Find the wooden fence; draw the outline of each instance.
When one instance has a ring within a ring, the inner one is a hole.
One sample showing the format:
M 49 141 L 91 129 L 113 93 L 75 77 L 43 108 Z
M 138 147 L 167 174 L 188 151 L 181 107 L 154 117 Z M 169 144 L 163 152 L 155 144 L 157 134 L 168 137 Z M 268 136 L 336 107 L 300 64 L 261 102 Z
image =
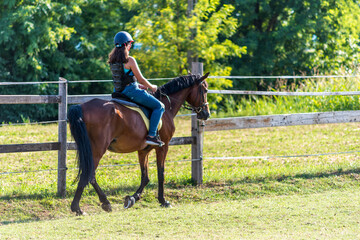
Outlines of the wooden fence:
M 192 116 L 191 124 L 191 136 L 174 138 L 170 141 L 170 145 L 179 145 L 192 144 L 192 180 L 197 184 L 201 184 L 203 180 L 203 144 L 205 131 L 213 131 L 237 129 L 288 126 L 300 125 L 353 122 L 360 122 L 360 111 L 338 111 L 336 112 L 329 112 L 311 113 L 274 115 L 243 117 L 210 119 L 205 122 L 197 120 L 195 115 Z M 67 95 L 68 80 L 60 78 L 58 83 L 59 85 L 59 95 L 54 95 L 43 96 L 37 95 L 0 95 L 0 104 L 36 104 L 53 103 L 58 104 L 58 119 L 59 123 L 58 128 L 58 142 L 23 144 L 0 145 L 0 153 L 45 151 L 58 150 L 58 194 L 63 197 L 66 191 L 66 154 L 67 150 L 76 150 L 76 145 L 72 142 L 67 142 L 67 104 L 80 104 L 96 97 L 108 100 L 112 97 L 109 95 L 83 95 L 81 96 Z M 303 93 L 263 92 L 237 91 L 215 90 L 209 90 L 209 93 L 226 94 L 246 94 L 269 95 L 300 95 L 304 96 L 327 95 L 360 95 L 360 92 Z M 202 63 L 193 63 L 191 71 L 195 74 L 203 74 L 203 68 Z
M 60 78 L 58 83 L 59 85 L 59 91 L 58 95 L 0 95 L 0 104 L 58 104 L 58 142 L 37 143 L 23 144 L 10 144 L 0 145 L 0 153 L 28 152 L 43 151 L 58 151 L 58 180 L 57 191 L 59 196 L 64 197 L 66 192 L 67 150 L 75 150 L 77 145 L 73 142 L 67 142 L 67 110 L 68 104 L 80 104 L 95 98 L 100 98 L 106 100 L 111 100 L 111 94 L 95 95 L 84 95 L 80 96 L 76 95 L 68 95 L 68 82 L 65 78 Z M 202 183 L 202 155 L 202 148 L 203 134 L 199 131 L 203 130 L 197 126 L 201 125 L 197 122 L 196 116 L 192 115 L 192 135 L 187 137 L 176 137 L 172 138 L 169 144 L 172 145 L 192 145 L 192 168 L 193 170 L 192 177 L 196 183 Z M 202 63 L 193 63 L 193 74 L 202 74 Z

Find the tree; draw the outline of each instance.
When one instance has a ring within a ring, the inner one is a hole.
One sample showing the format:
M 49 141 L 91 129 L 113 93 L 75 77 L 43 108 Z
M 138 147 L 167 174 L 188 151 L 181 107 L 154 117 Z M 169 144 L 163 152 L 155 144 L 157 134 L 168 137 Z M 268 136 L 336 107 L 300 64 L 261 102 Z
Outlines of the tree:
M 240 25 L 231 39 L 235 44 L 247 46 L 248 54 L 241 58 L 233 58 L 233 68 L 232 75 L 273 75 L 312 74 L 317 72 L 326 73 L 334 73 L 343 66 L 350 71 L 359 65 L 359 47 L 360 13 L 359 5 L 356 1 L 336 0 L 313 0 L 297 1 L 275 0 L 236 0 L 228 1 L 224 0 L 222 4 L 232 4 L 236 7 L 233 16 L 239 19 Z M 248 88 L 257 88 L 259 83 L 253 82 L 237 81 L 237 87 Z
M 62 71 L 61 75 L 70 80 L 99 79 L 111 79 L 111 72 L 107 63 L 108 54 L 114 46 L 113 40 L 116 33 L 124 29 L 127 22 L 136 13 L 129 10 L 119 1 L 105 0 L 101 1 L 93 0 L 85 1 L 80 5 L 81 10 L 81 14 L 74 16 L 68 24 L 74 28 L 75 32 L 69 40 L 63 42 L 61 50 L 65 53 L 69 64 Z M 105 84 L 103 83 L 83 83 L 79 84 L 71 84 L 69 87 L 70 94 L 83 94 L 110 93 L 113 89 L 112 83 Z
M 111 79 L 111 74 L 106 63 L 108 53 L 112 47 L 112 38 L 124 23 L 121 19 L 126 19 L 128 11 L 123 9 L 118 2 L 110 1 L 93 1 L 77 0 L 73 1 L 27 0 L 22 1 L 8 0 L 0 2 L 0 27 L 1 31 L 0 38 L 0 81 L 18 82 L 27 81 L 39 82 L 46 81 L 57 81 L 60 76 L 69 80 L 90 79 Z M 57 119 L 57 106 L 41 105 L 22 106 L 18 105 L 1 105 L 0 110 L 0 122 L 7 121 L 20 121 L 20 116 L 37 120 Z M 41 84 L 39 85 L 31 85 L 11 87 L 1 87 L 0 94 L 57 94 L 57 84 Z M 69 89 L 70 94 L 110 92 L 112 88 L 111 84 L 70 84 Z
M 230 5 L 224 5 L 220 6 L 220 2 L 215 0 L 211 1 L 205 0 L 198 1 L 194 8 L 193 14 L 187 13 L 188 7 L 186 1 L 166 0 L 152 0 L 148 1 L 128 1 L 128 7 L 134 9 L 138 9 L 138 14 L 131 19 L 126 26 L 127 30 L 132 33 L 139 47 L 133 50 L 134 55 L 138 60 L 146 77 L 172 77 L 182 74 L 187 74 L 191 66 L 188 61 L 188 53 L 191 49 L 193 56 L 197 56 L 200 62 L 204 62 L 205 72 L 209 71 L 213 75 L 229 75 L 231 71 L 231 67 L 227 64 L 227 59 L 231 56 L 235 56 L 239 57 L 246 52 L 246 48 L 238 46 L 228 39 L 236 30 L 237 26 L 237 20 L 230 15 L 235 9 Z M 223 88 L 231 86 L 232 82 L 224 79 L 218 79 L 214 80 L 210 79 L 208 82 L 212 88 Z M 216 108 L 216 103 L 222 100 L 221 96 L 217 96 L 211 107 Z M 195 32 L 195 36 L 191 35 Z
M 1 31 L 0 38 L 0 47 L 1 51 L 0 60 L 0 75 L 1 81 L 17 82 L 28 81 L 57 81 L 64 59 L 64 55 L 57 51 L 60 43 L 65 40 L 69 40 L 71 36 L 76 30 L 63 24 L 65 20 L 73 15 L 81 13 L 78 5 L 80 1 L 62 1 L 63 3 L 39 0 L 33 1 L 20 1 L 10 0 L 0 2 L 0 27 Z M 0 121 L 18 121 L 21 114 L 23 118 L 39 115 L 43 118 L 53 117 L 56 113 L 56 106 L 51 107 L 42 105 L 20 106 L 21 105 L 12 106 L 2 105 L 0 108 Z M 0 94 L 56 94 L 57 86 L 53 84 L 46 87 L 42 84 L 38 85 L 33 85 L 10 87 L 1 87 Z

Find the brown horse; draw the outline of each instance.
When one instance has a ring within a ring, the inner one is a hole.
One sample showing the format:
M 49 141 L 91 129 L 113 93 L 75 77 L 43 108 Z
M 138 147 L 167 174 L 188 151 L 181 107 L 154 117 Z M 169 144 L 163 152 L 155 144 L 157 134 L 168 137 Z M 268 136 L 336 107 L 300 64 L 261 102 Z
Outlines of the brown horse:
M 97 193 L 102 204 L 102 208 L 106 211 L 111 211 L 111 205 L 106 196 L 96 181 L 95 172 L 101 158 L 107 150 L 119 153 L 126 153 L 138 151 L 138 156 L 141 169 L 141 182 L 140 186 L 134 194 L 125 198 L 124 208 L 128 208 L 134 205 L 135 202 L 139 200 L 144 188 L 149 183 L 148 170 L 148 155 L 151 150 L 155 148 L 156 153 L 158 177 L 158 200 L 163 207 L 170 207 L 170 203 L 164 199 L 164 170 L 165 160 L 168 150 L 169 142 L 175 131 L 174 118 L 182 105 L 186 100 L 190 104 L 192 108 L 197 114 L 198 119 L 206 120 L 210 116 L 209 109 L 207 102 L 207 89 L 208 85 L 205 80 L 208 76 L 208 72 L 205 76 L 195 75 L 189 75 L 176 78 L 162 86 L 158 90 L 155 95 L 165 106 L 165 112 L 162 117 L 163 125 L 159 132 L 161 139 L 165 144 L 163 147 L 151 146 L 147 146 L 145 142 L 145 138 L 147 134 L 147 129 L 139 113 L 112 101 L 106 101 L 98 99 L 94 99 L 83 104 L 70 107 L 68 114 L 71 133 L 77 145 L 79 171 L 77 179 L 79 180 L 76 192 L 70 209 L 78 215 L 84 214 L 78 205 L 83 191 L 86 185 L 90 182 Z

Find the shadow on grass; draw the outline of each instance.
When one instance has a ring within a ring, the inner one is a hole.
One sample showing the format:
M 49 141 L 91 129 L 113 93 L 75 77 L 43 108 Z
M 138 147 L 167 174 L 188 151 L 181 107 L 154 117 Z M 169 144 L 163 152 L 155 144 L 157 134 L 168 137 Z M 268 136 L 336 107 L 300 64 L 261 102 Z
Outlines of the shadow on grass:
M 235 185 L 258 184 L 266 185 L 267 184 L 277 182 L 287 182 L 291 184 L 291 180 L 301 179 L 308 180 L 325 178 L 330 178 L 334 176 L 349 176 L 354 178 L 354 180 L 358 180 L 359 176 L 351 176 L 355 174 L 360 174 L 360 168 L 345 170 L 339 169 L 335 171 L 328 172 L 306 173 L 302 173 L 294 175 L 283 175 L 266 177 L 248 178 L 247 177 L 239 179 L 228 180 L 225 182 L 220 182 L 216 181 L 204 183 L 202 187 L 211 189 L 212 188 L 216 189 L 218 187 Z M 0 201 L 25 200 L 33 200 L 54 199 L 63 199 L 54 192 L 47 192 L 46 194 L 42 193 L 36 194 L 19 194 L 15 196 L 11 195 L 3 196 L 0 197 Z M 122 186 L 110 188 L 104 188 L 104 191 L 107 196 L 118 196 L 123 194 L 126 195 L 132 195 L 138 187 L 137 185 L 131 185 L 127 186 Z M 180 190 L 186 187 L 197 187 L 191 179 L 184 179 L 181 181 L 171 181 L 165 184 L 165 189 Z M 0 222 L 0 226 L 16 223 L 21 223 L 41 221 L 41 219 L 35 217 L 23 220 L 4 221 Z M 158 186 L 157 182 L 150 182 L 146 188 L 150 190 L 157 190 Z M 96 196 L 96 193 L 92 186 L 87 186 L 91 189 L 86 194 L 86 196 Z M 72 199 L 74 195 L 74 190 L 67 192 L 67 196 L 66 199 Z M 118 198 L 117 203 L 123 202 L 123 198 Z M 167 196 L 171 198 L 177 195 L 168 194 Z M 245 196 L 250 193 L 244 192 Z
M 3 200 L 37 200 L 50 199 L 48 198 L 55 199 L 65 199 L 62 197 L 58 196 L 58 194 L 54 192 L 48 192 L 46 193 L 24 194 L 8 195 L 0 196 L 0 201 Z M 121 192 L 130 192 L 134 191 L 135 192 L 138 186 L 124 186 L 120 187 L 112 188 L 104 190 L 105 194 L 110 195 L 116 195 Z M 83 196 L 86 195 L 97 195 L 96 192 L 90 184 L 85 188 L 90 188 L 90 190 L 85 194 L 84 192 Z M 75 192 L 75 190 L 71 190 L 73 191 L 67 191 L 66 193 L 66 197 L 64 198 L 69 198 L 74 196 Z
M 26 220 L 20 220 L 8 221 L 4 221 L 0 222 L 0 228 L 1 226 L 2 225 L 17 224 L 25 223 L 29 223 L 34 222 L 43 221 L 39 219 L 28 219 Z
M 307 180 L 316 179 L 327 178 L 335 176 L 345 176 L 355 174 L 360 174 L 360 168 L 353 169 L 344 171 L 340 168 L 339 170 L 328 172 L 306 173 L 297 174 L 293 175 L 283 175 L 279 176 L 267 177 L 247 178 L 247 177 L 240 179 L 227 181 L 228 186 L 229 185 L 244 184 L 249 184 L 271 182 L 271 181 L 282 182 L 294 179 L 305 179 L 303 180 L 309 179 Z M 206 184 L 206 187 L 215 187 L 218 185 L 216 184 L 208 183 L 210 184 Z M 360 175 L 359 178 L 360 180 Z
M 341 176 L 355 174 L 360 174 L 360 168 L 353 169 L 344 171 L 341 168 L 336 171 L 328 172 L 306 173 L 299 174 L 293 175 L 285 175 L 270 177 L 244 178 L 235 180 L 231 180 L 225 181 L 229 184 L 261 183 L 272 181 L 280 182 L 289 180 L 294 179 L 305 179 L 326 178 L 334 176 Z M 9 195 L 1 196 L 0 200 L 11 200 L 15 199 L 20 200 L 40 200 L 49 198 L 58 199 L 62 199 L 62 197 L 59 197 L 56 193 L 48 192 L 46 194 L 42 193 L 34 194 L 27 194 Z M 131 186 L 124 186 L 104 189 L 105 194 L 109 196 L 115 196 L 119 194 L 125 192 L 131 194 L 137 190 L 138 186 L 136 184 Z M 173 182 L 175 181 L 170 181 L 165 184 L 165 188 L 176 189 L 180 189 L 186 186 L 196 186 L 195 182 L 191 179 L 182 179 L 184 180 Z M 145 187 L 148 189 L 156 190 L 158 187 L 157 181 L 156 183 L 151 182 Z M 90 184 L 86 187 L 90 189 L 87 194 L 90 195 L 96 195 L 95 191 Z M 74 191 L 67 192 L 67 198 L 74 196 L 75 189 Z M 205 183 L 204 186 L 207 187 L 217 186 L 217 184 Z

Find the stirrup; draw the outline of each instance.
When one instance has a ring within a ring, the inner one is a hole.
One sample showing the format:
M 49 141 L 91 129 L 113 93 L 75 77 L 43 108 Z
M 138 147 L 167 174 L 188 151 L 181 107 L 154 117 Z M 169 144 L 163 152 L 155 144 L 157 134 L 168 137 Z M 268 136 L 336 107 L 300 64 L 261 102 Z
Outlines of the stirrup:
M 146 139 L 146 144 L 154 146 L 158 146 L 161 147 L 164 145 L 164 141 L 163 143 L 157 135 L 157 137 L 153 137 L 147 136 Z

